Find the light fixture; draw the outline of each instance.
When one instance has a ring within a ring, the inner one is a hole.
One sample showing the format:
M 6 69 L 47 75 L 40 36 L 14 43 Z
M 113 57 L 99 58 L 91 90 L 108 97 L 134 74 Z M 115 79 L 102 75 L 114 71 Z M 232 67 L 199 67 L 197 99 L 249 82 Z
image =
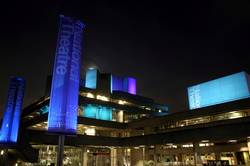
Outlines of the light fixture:
M 185 144 L 181 146 L 184 148 L 188 148 L 193 147 L 193 144 Z
M 1 150 L 0 154 L 3 155 L 4 155 L 4 150 Z
M 228 140 L 229 143 L 236 143 L 238 141 L 236 140 Z
M 200 142 L 205 143 L 209 142 L 209 140 L 203 140 Z

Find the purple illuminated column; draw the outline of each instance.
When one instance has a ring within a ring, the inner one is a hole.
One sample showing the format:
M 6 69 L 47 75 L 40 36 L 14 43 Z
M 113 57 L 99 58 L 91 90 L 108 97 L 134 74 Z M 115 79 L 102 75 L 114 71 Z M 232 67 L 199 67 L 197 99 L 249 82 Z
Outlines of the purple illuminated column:
M 129 77 L 127 78 L 128 84 L 128 93 L 136 95 L 136 79 L 132 78 L 133 77 Z

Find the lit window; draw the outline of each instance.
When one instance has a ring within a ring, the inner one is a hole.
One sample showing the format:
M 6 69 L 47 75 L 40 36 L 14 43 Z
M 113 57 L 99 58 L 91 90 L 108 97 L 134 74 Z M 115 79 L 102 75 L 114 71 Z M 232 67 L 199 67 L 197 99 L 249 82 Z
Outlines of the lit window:
M 88 135 L 92 135 L 93 137 L 96 133 L 96 130 L 93 128 L 89 128 L 85 130 L 85 134 Z
M 91 93 L 87 93 L 87 96 L 86 97 L 90 98 L 94 98 L 95 96 Z
M 181 146 L 184 148 L 188 148 L 193 147 L 193 144 L 185 144 Z
M 204 147 L 213 146 L 215 144 L 213 143 L 201 143 L 200 142 L 199 147 Z
M 209 142 L 209 140 L 203 140 L 200 142 L 204 143 Z
M 230 115 L 229 119 L 239 118 L 243 116 L 242 115 L 240 112 L 232 112 Z
M 97 98 L 99 100 L 105 101 L 109 101 L 109 98 L 105 96 L 97 95 L 96 99 Z
M 227 142 L 232 143 L 236 143 L 238 141 L 236 140 L 230 140 Z
M 122 105 L 126 104 L 126 101 L 120 100 L 119 99 L 118 104 Z

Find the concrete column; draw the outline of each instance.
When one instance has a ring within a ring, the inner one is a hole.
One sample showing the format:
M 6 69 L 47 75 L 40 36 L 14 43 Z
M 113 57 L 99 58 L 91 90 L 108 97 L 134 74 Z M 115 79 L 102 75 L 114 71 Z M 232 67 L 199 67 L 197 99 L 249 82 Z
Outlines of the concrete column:
M 126 148 L 124 149 L 125 155 L 124 153 L 125 159 L 125 164 L 126 164 L 129 165 L 127 164 L 131 165 L 131 149 L 130 148 Z
M 180 164 L 182 161 L 182 155 L 183 154 L 179 153 L 177 155 L 177 162 L 179 166 L 179 162 Z
M 83 162 L 82 160 L 83 166 L 87 166 L 88 160 L 88 156 L 87 147 L 83 147 Z
M 249 159 L 246 161 L 246 165 L 249 166 L 250 166 L 250 137 L 248 137 L 247 140 L 247 144 L 249 156 Z
M 122 148 L 118 148 L 117 151 L 117 160 L 118 166 L 123 166 L 124 162 L 124 157 L 125 159 L 124 153 L 124 149 Z
M 235 161 L 234 165 L 237 165 L 238 163 L 236 155 L 236 152 L 231 152 L 233 153 L 234 163 Z
M 247 145 L 249 154 L 250 156 L 250 138 L 247 138 Z
M 124 120 L 124 115 L 123 111 L 119 111 L 118 114 L 117 119 L 118 117 L 117 121 L 119 122 L 123 122 Z
M 110 150 L 110 156 L 111 166 L 117 166 L 117 150 L 118 149 L 112 148 Z
M 215 160 L 220 160 L 220 152 L 215 152 Z
M 249 157 L 250 157 L 248 152 L 243 152 L 244 162 L 245 160 L 246 166 L 250 166 L 250 162 Z
M 200 143 L 197 142 L 193 143 L 193 147 L 194 157 L 194 165 L 198 166 L 202 165 L 201 158 L 200 160 L 199 148 L 199 144 Z
M 143 166 L 145 162 L 145 146 L 143 146 L 142 149 L 142 154 Z
M 141 148 L 137 147 L 139 148 L 134 149 L 136 148 L 131 149 L 131 165 L 134 166 L 143 166 L 143 152 L 142 148 Z

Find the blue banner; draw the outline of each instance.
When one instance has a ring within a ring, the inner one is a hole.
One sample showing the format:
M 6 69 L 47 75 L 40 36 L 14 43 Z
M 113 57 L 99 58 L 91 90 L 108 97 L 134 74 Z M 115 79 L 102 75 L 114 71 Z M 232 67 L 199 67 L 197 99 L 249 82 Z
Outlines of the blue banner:
M 23 79 L 19 77 L 11 77 L 10 80 L 8 92 L 8 96 L 2 123 L 0 138 L 0 142 L 3 143 L 16 143 L 17 141 L 21 113 L 22 105 L 24 93 L 25 83 L 24 79 Z
M 77 20 L 61 15 L 60 18 L 60 24 L 56 52 L 53 73 L 50 101 L 48 120 L 48 131 L 51 132 L 61 133 L 68 134 L 76 134 L 77 124 L 78 98 L 80 78 L 81 58 L 82 36 L 84 25 L 83 23 Z

